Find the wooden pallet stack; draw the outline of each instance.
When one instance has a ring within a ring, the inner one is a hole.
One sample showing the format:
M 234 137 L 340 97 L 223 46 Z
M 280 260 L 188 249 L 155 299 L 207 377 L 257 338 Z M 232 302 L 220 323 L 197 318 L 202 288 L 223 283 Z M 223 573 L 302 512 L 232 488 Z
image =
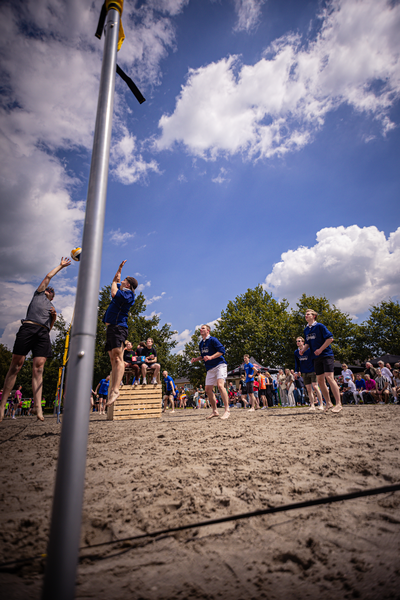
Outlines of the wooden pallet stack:
M 107 410 L 107 420 L 119 420 L 140 419 L 157 418 L 161 417 L 162 403 L 162 384 L 148 384 L 146 385 L 140 385 L 133 387 L 125 385 L 120 388 L 120 394 L 118 398 Z

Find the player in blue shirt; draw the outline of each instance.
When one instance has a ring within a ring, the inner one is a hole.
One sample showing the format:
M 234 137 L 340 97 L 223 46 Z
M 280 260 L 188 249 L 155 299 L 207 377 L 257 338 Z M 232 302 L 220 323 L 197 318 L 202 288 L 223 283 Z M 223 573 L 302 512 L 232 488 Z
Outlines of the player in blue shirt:
M 317 314 L 314 310 L 308 309 L 305 315 L 307 325 L 304 331 L 304 336 L 306 343 L 300 351 L 300 355 L 304 354 L 309 347 L 314 355 L 314 367 L 319 387 L 326 402 L 327 408 L 332 408 L 332 412 L 337 413 L 343 409 L 340 397 L 340 392 L 334 377 L 334 360 L 333 351 L 331 347 L 333 340 L 333 334 L 322 324 L 316 321 Z M 327 380 L 336 402 L 336 406 L 332 405 L 326 383 Z
M 244 357 L 244 368 L 246 375 L 246 385 L 247 393 L 250 399 L 251 408 L 248 410 L 254 412 L 255 410 L 255 405 L 256 401 L 255 399 L 253 387 L 254 379 L 254 375 L 255 369 L 253 365 L 249 360 L 249 355 L 245 354 Z
M 318 386 L 314 367 L 314 363 L 312 351 L 309 349 L 302 354 L 299 352 L 303 350 L 305 339 L 299 336 L 296 340 L 297 345 L 297 349 L 294 353 L 295 357 L 295 372 L 301 374 L 302 377 L 306 386 L 310 403 L 310 410 L 315 412 L 315 401 L 314 392 L 318 399 L 318 408 L 324 411 L 324 407 L 321 392 Z
M 127 320 L 129 312 L 135 301 L 135 295 L 134 291 L 137 287 L 138 283 L 136 279 L 132 277 L 127 277 L 121 282 L 121 271 L 127 260 L 124 260 L 120 265 L 114 278 L 111 287 L 111 293 L 112 299 L 103 318 L 103 322 L 107 325 L 106 344 L 105 348 L 109 355 L 112 368 L 112 388 L 109 392 L 107 406 L 113 404 L 117 399 L 119 395 L 119 388 L 124 374 L 125 364 L 123 359 L 124 343 L 128 335 L 128 327 Z
M 174 411 L 175 406 L 174 403 L 174 398 L 176 391 L 176 386 L 174 382 L 172 377 L 167 374 L 169 373 L 165 370 L 163 373 L 164 383 L 165 381 L 166 392 L 164 396 L 164 405 L 162 413 L 166 411 L 168 405 L 168 401 L 172 402 L 171 403 L 172 408 L 171 415 Z
M 97 386 L 95 391 L 95 395 L 98 399 L 99 405 L 99 414 L 105 414 L 105 408 L 108 395 L 110 376 L 105 377 L 107 378 L 101 380 Z
M 227 364 L 224 357 L 225 351 L 224 347 L 217 338 L 210 336 L 210 325 L 202 325 L 200 329 L 202 340 L 199 345 L 201 356 L 192 359 L 191 363 L 198 361 L 204 361 L 206 372 L 206 381 L 205 390 L 212 408 L 212 414 L 207 417 L 208 419 L 219 416 L 216 403 L 216 399 L 212 388 L 217 385 L 224 404 L 225 411 L 220 419 L 228 419 L 230 414 L 228 393 L 225 388 L 225 383 L 227 376 Z

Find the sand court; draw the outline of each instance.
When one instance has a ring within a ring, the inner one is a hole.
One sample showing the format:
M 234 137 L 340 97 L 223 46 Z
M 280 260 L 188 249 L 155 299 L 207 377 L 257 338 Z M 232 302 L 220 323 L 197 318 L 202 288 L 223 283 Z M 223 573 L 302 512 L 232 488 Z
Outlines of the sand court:
M 207 410 L 169 411 L 156 420 L 112 422 L 91 414 L 81 544 L 87 546 L 208 519 L 400 482 L 399 442 L 400 406 L 346 406 L 339 415 L 311 413 L 305 408 L 273 409 L 252 413 L 234 408 L 228 421 L 206 420 Z M 76 598 L 166 599 L 177 598 L 397 598 L 400 585 L 400 492 L 204 527 L 151 539 L 86 549 L 81 552 Z M 0 430 L 2 513 L 1 562 L 38 555 L 46 551 L 60 430 L 52 417 L 41 426 L 28 417 L 13 421 L 6 420 Z M 44 559 L 1 571 L 0 584 L 6 598 L 40 599 Z

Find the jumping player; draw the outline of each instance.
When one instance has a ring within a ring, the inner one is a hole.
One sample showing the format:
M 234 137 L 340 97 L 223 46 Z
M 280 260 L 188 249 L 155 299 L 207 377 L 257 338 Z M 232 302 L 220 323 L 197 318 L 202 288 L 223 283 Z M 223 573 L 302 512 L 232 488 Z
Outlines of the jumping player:
M 3 421 L 5 404 L 23 365 L 27 354 L 32 351 L 33 360 L 32 371 L 32 384 L 34 404 L 38 420 L 44 421 L 42 410 L 42 393 L 43 371 L 46 360 L 51 354 L 50 332 L 56 320 L 56 310 L 51 302 L 55 295 L 54 289 L 49 286 L 50 280 L 61 270 L 71 264 L 70 258 L 61 258 L 60 264 L 47 274 L 37 289 L 28 307 L 26 317 L 16 335 L 11 364 L 5 379 L 3 393 L 0 408 L 0 421 Z
M 302 355 L 300 352 L 303 348 L 304 344 L 304 338 L 300 337 L 297 337 L 296 341 L 298 348 L 294 353 L 295 357 L 295 371 L 301 374 L 302 377 L 307 390 L 310 403 L 310 411 L 315 411 L 315 402 L 314 393 L 316 394 L 318 401 L 318 407 L 320 410 L 324 410 L 322 396 L 318 386 L 314 366 L 313 356 L 310 349 L 306 350 Z
M 300 351 L 300 355 L 304 354 L 309 347 L 314 355 L 314 367 L 320 389 L 325 400 L 327 408 L 332 408 L 332 412 L 336 413 L 340 412 L 343 408 L 340 397 L 340 392 L 334 377 L 334 357 L 331 345 L 333 341 L 333 334 L 322 324 L 316 321 L 318 314 L 315 310 L 307 309 L 305 316 L 307 325 L 304 331 L 304 336 L 306 343 Z M 336 406 L 332 405 L 326 383 L 327 380 L 336 402 Z
M 127 277 L 121 282 L 121 271 L 127 260 L 124 260 L 120 265 L 113 280 L 111 287 L 111 293 L 112 299 L 103 318 L 103 322 L 107 325 L 106 344 L 105 348 L 109 355 L 112 368 L 112 388 L 109 392 L 108 401 L 106 406 L 113 404 L 119 396 L 119 388 L 124 374 L 125 364 L 123 359 L 124 343 L 128 335 L 128 327 L 127 320 L 129 311 L 135 301 L 135 295 L 134 291 L 137 287 L 138 283 L 136 279 L 132 277 Z
M 191 363 L 202 360 L 204 361 L 206 370 L 206 384 L 205 388 L 207 396 L 211 405 L 212 413 L 206 418 L 220 417 L 216 405 L 216 399 L 212 388 L 217 385 L 219 391 L 224 404 L 225 411 L 220 419 L 228 419 L 230 414 L 228 394 L 225 388 L 225 383 L 227 376 L 227 364 L 224 357 L 225 351 L 224 347 L 217 338 L 210 336 L 210 327 L 207 325 L 202 325 L 200 329 L 202 340 L 199 345 L 201 356 L 192 359 Z
M 174 403 L 174 396 L 176 392 L 176 387 L 172 377 L 168 375 L 168 373 L 166 370 L 162 372 L 166 388 L 166 392 L 164 396 L 164 407 L 162 412 L 166 412 L 169 400 L 171 403 L 172 409 L 171 414 L 176 411 L 173 409 L 175 408 Z

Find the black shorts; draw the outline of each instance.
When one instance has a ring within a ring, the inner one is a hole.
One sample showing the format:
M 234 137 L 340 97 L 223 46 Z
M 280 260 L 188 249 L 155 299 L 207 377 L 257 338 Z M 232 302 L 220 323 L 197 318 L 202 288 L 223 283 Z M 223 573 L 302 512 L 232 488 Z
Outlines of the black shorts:
M 42 357 L 49 358 L 52 356 L 52 352 L 49 331 L 48 329 L 40 325 L 31 324 L 27 323 L 23 323 L 16 335 L 13 351 L 13 354 L 22 356 L 26 356 L 32 350 L 32 357 Z
M 306 386 L 316 382 L 316 373 L 314 372 L 310 373 L 302 373 L 301 375 L 304 381 L 304 383 Z
M 120 325 L 107 325 L 106 340 L 105 350 L 110 351 L 115 348 L 121 348 L 124 344 L 124 343 L 128 336 L 128 328 Z
M 316 375 L 322 375 L 325 373 L 334 373 L 334 356 L 322 357 L 314 357 L 314 366 Z
M 246 388 L 247 394 L 252 394 L 254 390 L 253 389 L 253 381 L 248 381 L 250 382 L 246 382 Z
M 260 389 L 259 392 L 259 396 L 266 396 L 266 389 Z

